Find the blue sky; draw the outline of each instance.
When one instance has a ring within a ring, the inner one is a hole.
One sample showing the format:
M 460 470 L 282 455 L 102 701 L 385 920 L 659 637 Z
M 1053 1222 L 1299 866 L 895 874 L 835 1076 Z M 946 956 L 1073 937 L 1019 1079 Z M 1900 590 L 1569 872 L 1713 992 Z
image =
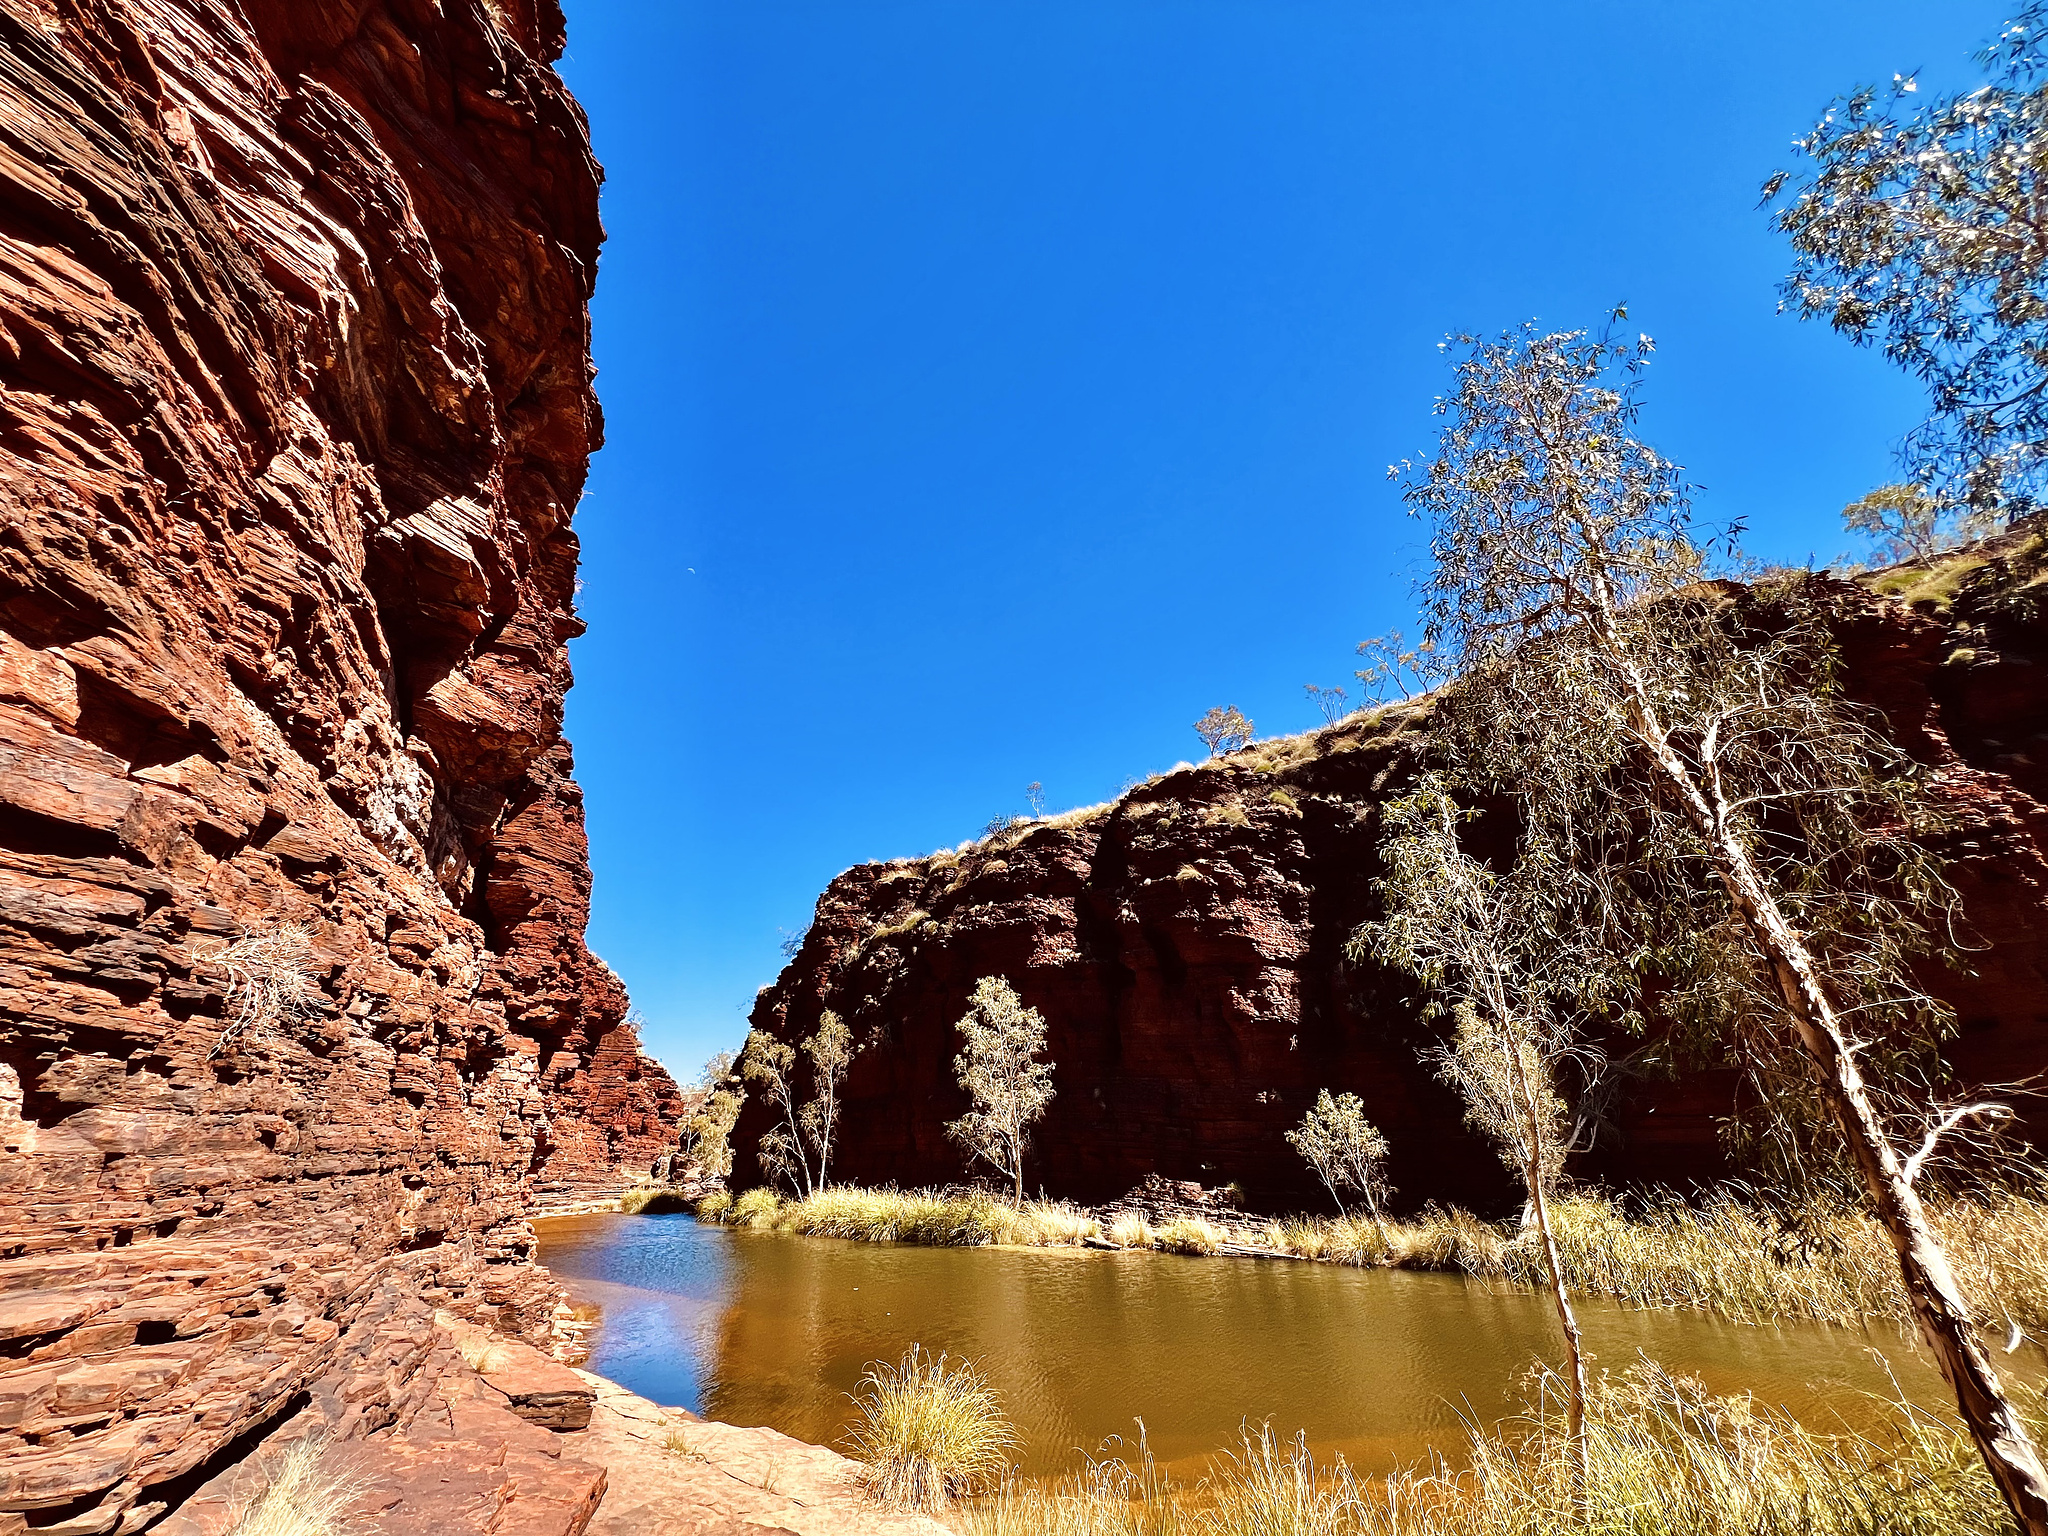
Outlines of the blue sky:
M 1329 0 L 569 0 L 568 77 L 608 172 L 595 342 L 608 435 L 578 516 L 586 582 L 568 723 L 586 793 L 597 891 L 590 940 L 632 989 L 653 1052 L 682 1074 L 744 1033 L 744 1012 L 830 877 L 851 864 L 959 844 L 1039 781 L 1054 808 L 1089 803 L 1202 750 L 1189 724 L 1210 704 L 1237 703 L 1270 735 L 1316 723 L 1303 684 L 1351 683 L 1355 642 L 1407 622 L 1419 537 L 1384 476 L 1390 461 L 1429 450 L 1447 329 L 1597 324 L 1619 299 L 1658 341 L 1644 432 L 1701 483 L 1704 517 L 1748 517 L 1752 552 L 1784 561 L 1841 552 L 1839 507 L 1885 480 L 1923 396 L 1878 356 L 1774 311 L 1788 252 L 1756 208 L 1758 186 L 1836 91 L 1917 69 L 1928 91 L 1966 84 L 2005 7 L 1966 0 L 1555 0 L 1446 6 Z

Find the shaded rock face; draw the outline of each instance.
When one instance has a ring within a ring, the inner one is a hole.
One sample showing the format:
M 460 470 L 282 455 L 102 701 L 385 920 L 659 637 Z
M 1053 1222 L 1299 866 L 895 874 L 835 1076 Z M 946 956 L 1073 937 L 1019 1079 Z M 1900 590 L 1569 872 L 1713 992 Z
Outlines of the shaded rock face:
M 585 311 L 602 231 L 583 118 L 549 66 L 564 44 L 556 0 L 0 0 L 0 1529 L 133 1530 L 215 1472 L 255 1430 L 301 1407 L 350 1435 L 408 1416 L 434 1305 L 545 1338 L 559 1293 L 529 1261 L 534 1191 L 609 1178 L 672 1145 L 675 1085 L 639 1052 L 618 980 L 584 948 L 589 885 L 580 797 L 560 730 L 578 548 L 568 525 L 598 433 Z M 301 951 L 311 1006 L 250 1019 L 253 972 L 230 946 L 254 938 Z
M 1323 1089 L 1356 1091 L 1392 1144 L 1391 1174 L 1403 1206 L 1441 1198 L 1497 1209 L 1513 1198 L 1505 1170 L 1463 1125 L 1461 1107 L 1417 1057 L 1438 1038 L 1405 977 L 1344 958 L 1345 939 L 1379 910 L 1372 892 L 1383 805 L 1428 758 L 1428 708 L 1408 706 L 1302 737 L 1266 743 L 1151 781 L 1100 812 L 1013 828 L 958 855 L 852 868 L 826 889 L 802 951 L 754 1007 L 753 1025 L 797 1042 L 828 1006 L 846 1018 L 860 1047 L 845 1084 L 835 1178 L 924 1185 L 958 1179 L 963 1159 L 942 1128 L 967 1107 L 953 1076 L 957 1023 L 978 976 L 1003 975 L 1048 1019 L 1056 1094 L 1027 1159 L 1027 1185 L 1093 1201 L 1115 1196 L 1154 1173 L 1214 1185 L 1236 1180 L 1256 1208 L 1312 1208 L 1328 1200 L 1283 1139 Z M 1948 1054 L 1964 1079 L 2008 1082 L 2048 1068 L 2048 592 L 2040 527 L 2018 531 L 1918 606 L 1837 583 L 1851 691 L 1882 708 L 1899 741 L 1941 771 L 1937 791 L 1958 814 L 1944 851 L 1975 932 L 1970 976 L 1933 966 L 1922 980 L 1954 1006 L 1960 1031 Z M 1726 1172 L 1716 1123 L 1733 1108 L 1733 1079 L 1715 1072 L 1636 1082 L 1616 1114 L 1615 1136 L 1578 1168 L 1591 1177 L 1681 1183 Z M 767 1110 L 751 1101 L 738 1128 L 737 1184 L 752 1182 Z

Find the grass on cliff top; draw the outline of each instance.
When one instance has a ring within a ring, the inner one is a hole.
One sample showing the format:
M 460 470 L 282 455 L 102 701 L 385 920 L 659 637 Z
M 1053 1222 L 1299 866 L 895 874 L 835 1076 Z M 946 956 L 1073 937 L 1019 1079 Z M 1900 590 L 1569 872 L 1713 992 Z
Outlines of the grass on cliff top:
M 1639 1308 L 1705 1310 L 1745 1324 L 1801 1320 L 1850 1325 L 1872 1318 L 1909 1323 L 1895 1255 L 1880 1227 L 1857 1209 L 1816 1207 L 1783 1221 L 1725 1192 L 1691 1204 L 1671 1198 L 1633 1215 L 1604 1195 L 1580 1192 L 1556 1204 L 1559 1248 L 1572 1288 Z M 1409 1220 L 1388 1222 L 1385 1239 L 1372 1222 L 1358 1218 L 1182 1219 L 1156 1229 L 1130 1213 L 1105 1226 L 1089 1212 L 1062 1202 L 1027 1202 L 1020 1211 L 997 1199 L 837 1186 L 791 1202 L 766 1189 L 712 1197 L 697 1206 L 701 1219 L 797 1235 L 942 1246 L 1068 1247 L 1104 1241 L 1117 1247 L 1209 1256 L 1225 1244 L 1313 1262 L 1458 1273 L 1532 1286 L 1545 1283 L 1534 1233 L 1481 1220 L 1462 1210 L 1431 1207 Z M 2014 1330 L 2048 1342 L 2048 1201 L 2009 1194 L 1937 1203 L 1931 1211 L 1978 1324 L 2004 1337 Z
M 1112 1460 L 1051 1488 L 1018 1483 L 950 1515 L 963 1536 L 1550 1536 L 1570 1532 L 1617 1536 L 2008 1536 L 2012 1528 L 2004 1506 L 1967 1437 L 1949 1420 L 1897 1403 L 1872 1435 L 1818 1433 L 1744 1396 L 1719 1397 L 1646 1361 L 1598 1382 L 1591 1407 L 1585 1509 L 1577 1511 L 1558 1381 L 1534 1379 L 1525 1415 L 1491 1430 L 1469 1428 L 1469 1470 L 1442 1465 L 1383 1478 L 1360 1477 L 1342 1462 L 1318 1463 L 1301 1443 L 1247 1427 L 1237 1452 L 1218 1459 L 1205 1480 L 1178 1488 L 1144 1456 L 1134 1468 Z

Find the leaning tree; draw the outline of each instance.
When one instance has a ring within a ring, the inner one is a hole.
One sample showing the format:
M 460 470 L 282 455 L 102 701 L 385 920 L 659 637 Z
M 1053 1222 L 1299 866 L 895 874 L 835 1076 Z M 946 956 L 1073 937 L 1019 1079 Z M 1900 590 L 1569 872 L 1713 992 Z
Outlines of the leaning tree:
M 1999 1106 L 1935 1106 L 1908 1098 L 1886 1055 L 1938 1034 L 1944 1013 L 1913 979 L 1911 956 L 1944 940 L 1955 896 L 1922 844 L 1931 802 L 1923 775 L 1843 693 L 1825 579 L 1798 575 L 1753 595 L 1707 580 L 1680 471 L 1637 438 L 1638 390 L 1651 342 L 1525 328 L 1498 338 L 1455 337 L 1455 390 L 1438 404 L 1446 423 L 1433 461 L 1394 468 L 1412 512 L 1430 521 L 1434 569 L 1421 586 L 1428 638 L 1464 675 L 1445 698 L 1446 746 L 1465 778 L 1513 798 L 1529 845 L 1556 850 L 1555 878 L 1570 888 L 1580 939 L 1604 937 L 1614 973 L 1675 965 L 1699 1014 L 1733 1021 L 1746 1048 L 1777 1046 L 1799 1058 L 1801 1098 L 1825 1117 L 1897 1253 L 1909 1307 L 1994 1478 L 2029 1536 L 2048 1536 L 2048 1472 L 1991 1366 L 1916 1183 L 1945 1134 Z

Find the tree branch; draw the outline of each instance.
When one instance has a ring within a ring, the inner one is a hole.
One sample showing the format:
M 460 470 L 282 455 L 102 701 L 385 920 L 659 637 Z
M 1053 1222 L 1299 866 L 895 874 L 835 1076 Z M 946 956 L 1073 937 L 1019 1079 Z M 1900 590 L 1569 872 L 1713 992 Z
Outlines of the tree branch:
M 1907 1159 L 1902 1170 L 1903 1182 L 1910 1188 L 1935 1150 L 1940 1140 L 1967 1120 L 1980 1117 L 1993 1121 L 2012 1118 L 2013 1112 L 2008 1106 L 1993 1101 L 1961 1106 L 1951 1110 L 1927 1133 L 1918 1151 Z

